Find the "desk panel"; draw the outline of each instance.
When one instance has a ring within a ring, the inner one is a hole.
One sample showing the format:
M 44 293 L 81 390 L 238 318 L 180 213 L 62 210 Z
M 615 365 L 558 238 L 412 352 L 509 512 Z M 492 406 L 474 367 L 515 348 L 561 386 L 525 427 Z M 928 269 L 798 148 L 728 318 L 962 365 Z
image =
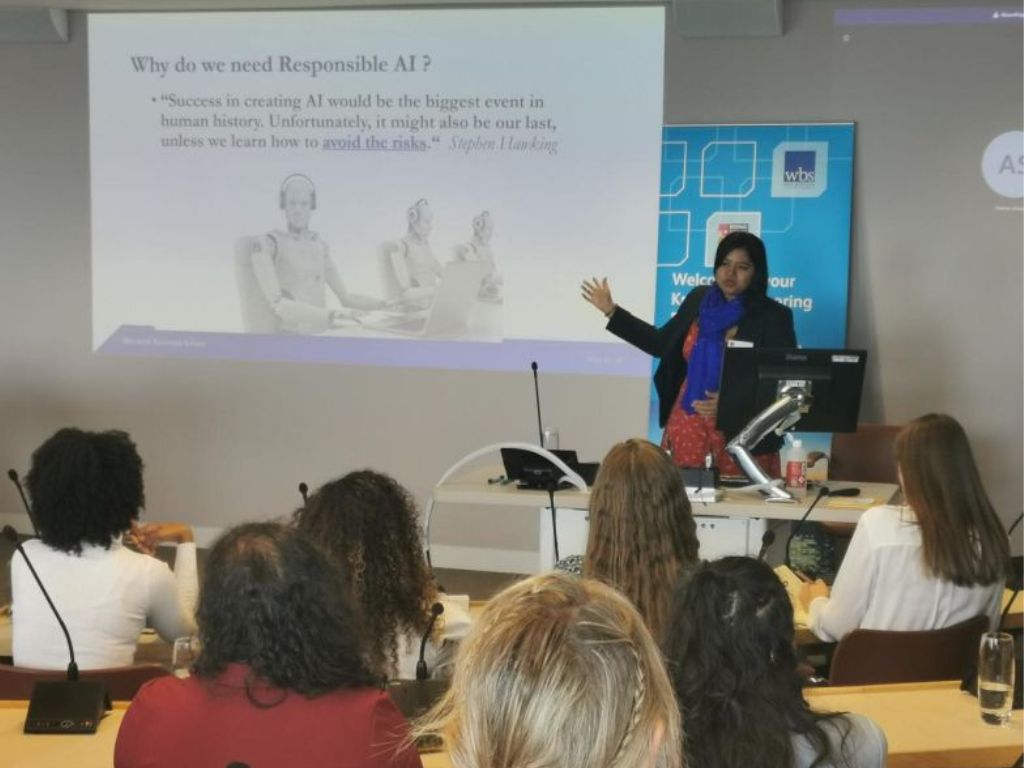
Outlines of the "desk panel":
M 959 691 L 956 681 L 891 685 L 809 689 L 806 694 L 812 706 L 821 710 L 858 712 L 878 722 L 885 732 L 889 743 L 889 768 L 1007 768 L 1024 750 L 1021 711 L 1014 711 L 1008 726 L 990 726 L 981 721 L 976 698 Z M 27 702 L 0 702 L 0 760 L 10 768 L 108 768 L 112 764 L 114 745 L 126 704 L 120 701 L 101 723 L 97 734 L 56 736 L 22 734 Z M 451 768 L 451 762 L 445 752 L 422 755 L 423 768 Z

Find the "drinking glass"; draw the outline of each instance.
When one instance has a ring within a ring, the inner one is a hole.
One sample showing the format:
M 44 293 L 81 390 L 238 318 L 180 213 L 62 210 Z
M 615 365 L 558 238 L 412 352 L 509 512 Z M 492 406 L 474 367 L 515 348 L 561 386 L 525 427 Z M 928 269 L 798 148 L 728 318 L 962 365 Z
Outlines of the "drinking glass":
M 199 654 L 199 642 L 197 637 L 188 636 L 175 639 L 172 654 L 172 671 L 175 676 L 181 678 L 186 678 L 190 676 L 192 668 Z
M 990 632 L 982 635 L 979 648 L 978 675 L 978 697 L 983 721 L 990 724 L 1003 725 L 1009 721 L 1013 702 L 1014 672 L 1014 652 L 1012 636 L 1006 633 Z

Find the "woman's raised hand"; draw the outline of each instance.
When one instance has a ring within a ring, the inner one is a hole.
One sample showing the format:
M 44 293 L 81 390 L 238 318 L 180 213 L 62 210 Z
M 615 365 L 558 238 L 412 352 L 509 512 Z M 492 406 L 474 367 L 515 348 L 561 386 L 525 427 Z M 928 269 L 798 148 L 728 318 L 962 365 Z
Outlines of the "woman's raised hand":
M 581 285 L 581 294 L 584 299 L 593 305 L 602 312 L 605 316 L 609 316 L 616 307 L 609 287 L 607 278 L 599 279 L 594 277 L 589 280 L 584 279 Z

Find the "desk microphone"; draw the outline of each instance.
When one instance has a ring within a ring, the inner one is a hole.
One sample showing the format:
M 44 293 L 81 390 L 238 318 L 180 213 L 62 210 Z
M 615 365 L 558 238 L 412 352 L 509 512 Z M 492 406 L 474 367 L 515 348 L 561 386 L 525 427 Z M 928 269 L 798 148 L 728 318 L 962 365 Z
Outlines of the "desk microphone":
M 557 512 L 554 499 L 554 491 L 558 481 L 553 478 L 548 488 L 549 502 L 551 511 L 552 523 L 553 547 L 555 562 L 559 561 L 559 551 L 557 527 Z M 544 449 L 544 441 L 539 393 L 538 372 L 538 363 L 532 360 L 531 367 L 533 374 L 535 393 L 535 402 L 537 415 L 538 431 L 538 445 Z
M 67 627 L 25 551 L 14 528 L 8 525 L 2 528 L 2 535 L 14 545 L 24 560 L 58 622 L 67 643 L 70 659 L 66 674 L 66 681 L 40 681 L 35 683 L 24 728 L 24 733 L 94 733 L 103 714 L 110 706 L 104 683 L 98 680 L 80 681 L 72 640 Z
M 540 399 L 539 394 L 538 363 L 532 360 L 531 365 L 533 376 L 535 392 L 535 401 L 537 417 L 538 431 L 538 445 L 545 448 L 544 443 Z
M 763 561 L 769 548 L 774 542 L 776 535 L 774 529 L 767 529 L 762 536 L 761 546 L 757 556 L 757 561 Z
M 22 502 L 33 528 L 34 533 L 38 536 L 38 527 L 32 510 L 27 500 L 16 469 L 10 468 L 7 473 L 8 477 L 17 489 Z
M 304 482 L 300 482 L 298 485 L 298 490 L 303 500 L 303 506 L 307 505 L 308 501 L 308 485 Z
M 426 663 L 425 656 L 426 646 L 438 618 L 444 611 L 443 603 L 437 602 L 431 606 L 431 616 L 426 630 L 421 640 L 420 650 L 416 668 L 416 681 L 426 681 L 429 677 L 429 671 Z
M 849 487 L 838 489 L 829 489 L 826 487 L 822 487 L 827 491 L 826 495 L 834 497 L 858 497 L 861 491 L 860 488 L 854 487 Z

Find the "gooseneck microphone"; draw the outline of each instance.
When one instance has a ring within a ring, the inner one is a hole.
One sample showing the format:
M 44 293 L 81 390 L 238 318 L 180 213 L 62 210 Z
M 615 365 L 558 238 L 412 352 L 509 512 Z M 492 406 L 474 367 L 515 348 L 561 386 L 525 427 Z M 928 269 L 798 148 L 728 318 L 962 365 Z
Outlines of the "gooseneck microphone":
M 2 533 L 16 548 L 21 555 L 59 624 L 67 643 L 70 660 L 67 669 L 67 681 L 78 681 L 78 668 L 75 658 L 73 644 L 68 630 L 62 618 L 25 551 L 14 528 L 9 525 L 3 527 Z
M 551 484 L 548 488 L 549 504 L 551 510 L 553 545 L 554 556 L 556 564 L 560 559 L 559 552 L 557 526 L 557 512 L 554 497 L 554 492 L 557 481 L 553 479 Z M 533 374 L 535 393 L 535 400 L 538 428 L 538 445 L 544 449 L 544 439 L 541 412 L 538 377 L 538 363 L 532 360 L 531 367 Z
M 774 529 L 767 529 L 763 534 L 760 548 L 756 559 L 759 561 L 763 561 L 770 546 L 774 543 L 776 536 Z
M 16 548 L 23 558 L 46 601 L 57 620 L 67 643 L 70 660 L 67 669 L 65 681 L 39 680 L 34 686 L 24 726 L 24 733 L 95 733 L 103 713 L 111 708 L 104 683 L 98 680 L 79 681 L 79 673 L 71 637 L 66 625 L 24 549 L 14 528 L 8 525 L 0 531 Z
M 8 477 L 17 489 L 22 502 L 33 528 L 34 533 L 38 536 L 38 527 L 32 510 L 28 502 L 19 478 L 17 471 L 12 468 L 7 471 Z
M 429 671 L 425 659 L 426 645 L 432 633 L 438 617 L 442 615 L 444 611 L 443 603 L 437 602 L 431 606 L 431 616 L 426 630 L 421 640 L 419 655 L 416 667 L 416 681 L 426 681 L 429 677 Z
M 298 490 L 303 500 L 304 507 L 308 502 L 308 485 L 304 482 L 300 482 L 298 485 Z
M 533 376 L 535 391 L 535 401 L 537 417 L 538 433 L 538 445 L 545 447 L 543 444 L 543 432 L 539 392 L 538 369 L 538 363 L 532 360 L 531 365 Z

